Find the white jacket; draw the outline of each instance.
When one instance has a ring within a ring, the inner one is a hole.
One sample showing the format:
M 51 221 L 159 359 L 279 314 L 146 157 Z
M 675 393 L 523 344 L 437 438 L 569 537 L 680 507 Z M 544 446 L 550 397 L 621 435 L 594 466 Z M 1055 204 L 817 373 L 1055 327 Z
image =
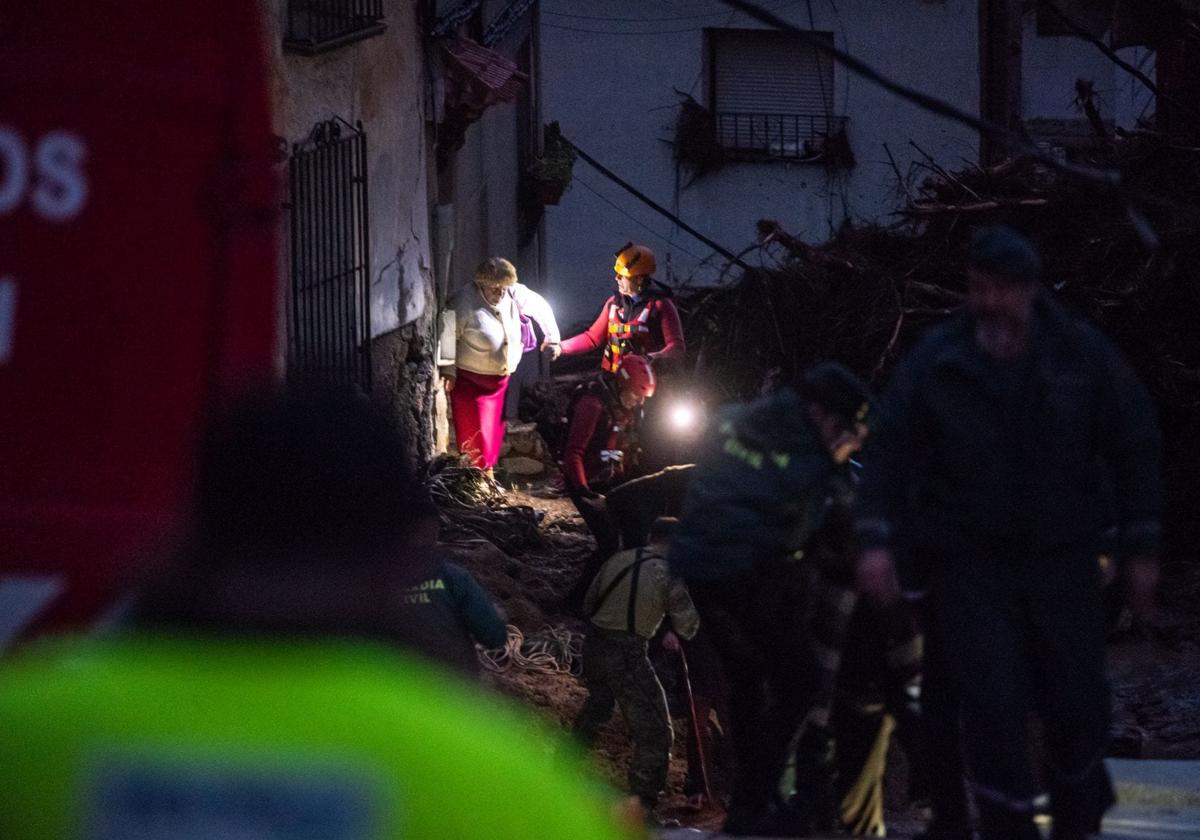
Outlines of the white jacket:
M 560 334 L 552 309 L 543 297 L 522 284 L 518 283 L 508 288 L 495 307 L 489 306 L 474 283 L 459 290 L 453 297 L 442 316 L 438 358 L 438 365 L 446 375 L 453 375 L 455 367 L 485 375 L 511 375 L 515 370 L 523 354 L 519 315 L 521 311 L 534 321 L 552 344 L 560 341 Z

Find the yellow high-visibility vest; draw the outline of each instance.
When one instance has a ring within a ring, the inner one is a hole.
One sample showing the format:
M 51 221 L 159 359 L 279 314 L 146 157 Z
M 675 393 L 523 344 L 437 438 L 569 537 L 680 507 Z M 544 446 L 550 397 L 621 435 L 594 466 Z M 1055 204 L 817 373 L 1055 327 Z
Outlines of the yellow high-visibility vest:
M 368 643 L 180 638 L 136 635 L 108 640 L 57 641 L 34 646 L 0 665 L 0 837 L 15 840 L 206 840 L 228 837 L 250 840 L 394 840 L 401 838 L 612 840 L 628 837 L 613 815 L 614 794 L 594 780 L 576 751 L 503 701 L 407 655 Z

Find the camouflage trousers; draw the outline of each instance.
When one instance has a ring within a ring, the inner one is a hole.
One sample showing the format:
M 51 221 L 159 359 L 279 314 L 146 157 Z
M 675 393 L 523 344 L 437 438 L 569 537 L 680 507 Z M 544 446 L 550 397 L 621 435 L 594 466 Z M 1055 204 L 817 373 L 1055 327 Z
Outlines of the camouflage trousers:
M 611 716 L 614 702 L 619 705 L 634 744 L 634 750 L 628 774 L 629 790 L 652 804 L 666 783 L 672 734 L 665 693 L 647 656 L 647 641 L 632 634 L 591 627 L 583 648 L 583 679 L 589 694 L 573 725 L 574 734 L 588 747 L 593 744 L 601 727 Z

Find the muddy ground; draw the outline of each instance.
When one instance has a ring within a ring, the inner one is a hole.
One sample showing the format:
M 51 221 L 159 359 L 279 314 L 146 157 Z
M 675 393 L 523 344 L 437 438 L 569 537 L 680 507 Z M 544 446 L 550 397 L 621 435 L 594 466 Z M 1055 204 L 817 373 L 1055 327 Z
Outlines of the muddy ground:
M 555 498 L 550 481 L 506 490 L 505 507 L 472 511 L 445 510 L 442 540 L 458 561 L 472 572 L 526 637 L 536 636 L 549 627 L 582 633 L 584 622 L 563 612 L 559 606 L 594 546 L 569 499 Z M 1162 605 L 1155 627 L 1122 630 L 1110 646 L 1110 673 L 1114 697 L 1113 754 L 1125 757 L 1200 759 L 1200 563 L 1179 561 L 1165 565 Z M 568 673 L 547 674 L 511 667 L 501 672 L 485 672 L 484 681 L 566 730 L 585 696 L 578 678 Z M 619 712 L 603 731 L 593 758 L 600 773 L 621 788 L 631 748 Z M 686 809 L 682 788 L 686 765 L 679 748 L 673 756 L 663 811 L 686 825 L 710 829 L 719 826 L 722 814 L 712 807 L 700 813 Z M 888 783 L 892 836 L 903 836 L 921 825 L 916 813 L 902 802 L 903 782 L 893 778 Z M 688 721 L 683 715 L 675 718 L 677 748 L 683 744 Z M 898 776 L 904 773 L 904 757 L 895 755 L 889 763 Z

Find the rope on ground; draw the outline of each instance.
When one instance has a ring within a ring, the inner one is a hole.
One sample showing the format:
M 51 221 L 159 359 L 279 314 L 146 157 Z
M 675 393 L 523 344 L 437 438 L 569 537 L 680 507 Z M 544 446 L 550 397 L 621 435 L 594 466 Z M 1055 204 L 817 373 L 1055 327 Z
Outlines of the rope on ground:
M 563 627 L 545 626 L 530 638 L 526 639 L 520 629 L 512 625 L 507 625 L 508 637 L 505 647 L 489 650 L 479 649 L 478 656 L 482 666 L 488 670 L 499 672 L 514 668 L 544 673 L 580 675 L 582 670 L 582 656 L 583 634 L 571 631 Z

